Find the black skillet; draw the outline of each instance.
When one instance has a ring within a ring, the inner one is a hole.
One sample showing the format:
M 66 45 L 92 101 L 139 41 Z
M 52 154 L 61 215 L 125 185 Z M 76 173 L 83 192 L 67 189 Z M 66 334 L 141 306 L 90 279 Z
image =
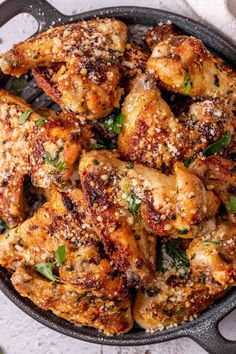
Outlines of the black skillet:
M 218 328 L 218 322 L 222 319 L 229 313 L 236 308 L 236 289 L 233 289 L 229 292 L 211 308 L 205 312 L 198 318 L 191 322 L 187 322 L 176 328 L 169 329 L 154 333 L 148 333 L 138 328 L 134 328 L 130 333 L 120 336 L 106 337 L 101 333 L 94 329 L 86 327 L 78 327 L 64 320 L 57 317 L 50 312 L 42 311 L 30 301 L 22 297 L 16 292 L 11 284 L 9 274 L 2 268 L 0 268 L 0 288 L 4 294 L 20 308 L 34 319 L 51 328 L 66 335 L 82 340 L 99 344 L 126 346 L 146 345 L 174 339 L 181 337 L 190 337 L 198 343 L 210 353 L 215 354 L 236 354 L 236 341 L 228 341 L 220 335 Z M 216 53 L 235 67 L 236 65 L 236 47 L 221 36 L 202 24 L 197 23 L 187 18 L 161 10 L 137 7 L 116 7 L 96 10 L 72 16 L 67 16 L 59 12 L 44 0 L 7 0 L 0 5 L 0 26 L 1 26 L 18 14 L 23 12 L 31 14 L 38 22 L 38 32 L 46 30 L 51 26 L 54 26 L 83 19 L 87 20 L 94 17 L 113 17 L 118 18 L 128 24 L 138 24 L 152 26 L 156 26 L 160 22 L 165 22 L 169 20 L 187 33 L 197 37 L 204 41 L 208 48 Z

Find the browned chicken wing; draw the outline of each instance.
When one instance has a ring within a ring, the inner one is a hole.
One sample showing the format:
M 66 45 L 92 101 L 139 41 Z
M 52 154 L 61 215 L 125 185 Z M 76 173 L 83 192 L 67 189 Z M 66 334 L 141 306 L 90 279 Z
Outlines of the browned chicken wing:
M 4 73 L 13 75 L 19 77 L 32 68 L 38 68 L 33 71 L 38 82 L 42 87 L 62 108 L 90 119 L 105 117 L 112 111 L 114 107 L 118 107 L 122 91 L 119 86 L 120 76 L 119 70 L 125 48 L 127 33 L 127 28 L 125 24 L 120 21 L 113 19 L 94 19 L 96 20 L 84 21 L 53 28 L 13 47 L 13 49 L 3 54 L 0 60 L 0 65 L 1 69 Z M 52 73 L 50 67 L 57 63 L 61 64 L 55 66 Z M 46 66 L 46 72 L 40 68 Z
M 173 36 L 168 39 L 156 45 L 153 50 L 152 54 L 147 64 L 148 71 L 154 75 L 166 89 L 175 92 L 196 97 L 228 97 L 236 99 L 236 76 L 235 72 L 218 58 L 214 58 L 206 48 L 201 41 L 193 37 L 183 36 Z
M 26 174 L 30 175 L 34 185 L 43 188 L 48 188 L 54 183 L 59 185 L 69 179 L 72 172 L 74 163 L 77 159 L 81 150 L 80 141 L 81 128 L 77 124 L 52 114 L 48 117 L 42 116 L 34 111 L 24 100 L 15 97 L 6 91 L 0 89 L 0 126 L 1 130 L 0 145 L 0 218 L 4 219 L 10 227 L 14 227 L 17 223 L 23 219 L 26 208 L 23 198 L 23 181 Z
M 166 40 L 170 38 L 171 37 L 176 36 L 180 34 L 180 32 L 175 25 L 171 24 L 163 24 L 165 25 L 158 26 L 151 29 L 147 31 L 146 36 L 146 41 L 149 48 L 152 51 L 157 44 Z
M 54 193 L 51 199 L 29 219 L 22 224 L 16 229 L 10 231 L 0 237 L 0 264 L 13 272 L 12 281 L 16 289 L 21 295 L 29 298 L 42 309 L 52 311 L 59 316 L 80 325 L 92 326 L 103 331 L 108 335 L 127 332 L 131 328 L 133 323 L 131 315 L 131 304 L 125 280 L 111 265 L 96 234 L 93 229 L 90 218 L 86 210 L 82 191 L 76 189 L 69 193 Z M 40 275 L 40 269 L 44 276 Z
M 122 108 L 123 122 L 121 133 L 118 139 L 118 150 L 123 157 L 132 161 L 140 163 L 163 170 L 165 172 L 170 172 L 175 161 L 185 161 L 190 159 L 197 154 L 201 152 L 210 144 L 218 140 L 226 134 L 233 135 L 235 127 L 235 116 L 233 104 L 224 99 L 205 100 L 201 102 L 192 103 L 187 113 L 182 113 L 178 118 L 174 116 L 169 107 L 162 97 L 160 92 L 152 78 L 147 75 L 141 75 L 136 80 L 130 92 L 126 97 Z

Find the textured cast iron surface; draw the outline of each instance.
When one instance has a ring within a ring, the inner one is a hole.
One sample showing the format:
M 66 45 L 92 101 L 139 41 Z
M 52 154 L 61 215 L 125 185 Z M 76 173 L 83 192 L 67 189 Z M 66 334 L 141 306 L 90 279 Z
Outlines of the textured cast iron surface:
M 187 322 L 178 327 L 158 332 L 147 333 L 139 328 L 135 328 L 129 333 L 121 336 L 111 337 L 106 336 L 94 329 L 85 327 L 78 327 L 54 315 L 50 312 L 43 311 L 37 307 L 29 300 L 21 297 L 15 290 L 10 281 L 10 277 L 6 270 L 0 267 L 0 288 L 7 297 L 26 313 L 36 320 L 53 329 L 66 335 L 82 340 L 99 344 L 131 346 L 152 344 L 185 336 L 192 338 L 210 353 L 215 354 L 236 354 L 236 341 L 228 341 L 221 336 L 218 330 L 218 322 L 234 309 L 236 309 L 236 289 L 230 291 L 224 298 L 220 300 L 210 309 L 206 311 L 198 318 L 191 322 Z M 49 26 L 61 24 L 94 17 L 115 17 L 120 19 L 129 24 L 139 24 L 151 26 L 158 25 L 159 22 L 165 22 L 169 19 L 184 31 L 201 39 L 208 47 L 230 63 L 232 66 L 236 67 L 236 47 L 206 26 L 197 23 L 187 18 L 171 13 L 159 10 L 153 9 L 134 7 L 120 7 L 101 9 L 73 16 L 67 16 L 59 12 L 44 0 L 8 0 L 0 5 L 0 27 L 9 20 L 19 13 L 27 12 L 34 16 L 38 22 L 39 26 L 38 32 L 48 29 Z

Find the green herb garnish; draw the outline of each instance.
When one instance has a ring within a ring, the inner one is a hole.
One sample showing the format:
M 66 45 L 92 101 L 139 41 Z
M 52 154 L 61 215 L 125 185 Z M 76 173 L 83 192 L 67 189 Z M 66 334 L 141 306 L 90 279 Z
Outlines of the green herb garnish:
M 180 230 L 178 230 L 178 234 L 183 235 L 184 235 L 188 234 L 189 230 L 188 228 L 184 228 Z
M 95 159 L 93 161 L 94 166 L 95 165 L 99 165 L 99 161 Z
M 184 94 L 188 94 L 190 90 L 192 85 L 191 80 L 191 76 L 190 78 L 189 74 L 185 74 L 184 80 L 183 84 L 182 89 L 184 93 Z
M 220 87 L 220 83 L 219 78 L 217 75 L 214 75 L 214 80 L 215 86 Z
M 219 242 L 213 240 L 210 240 L 202 242 L 203 247 L 204 246 L 208 246 L 209 244 L 218 245 L 219 245 Z
M 28 110 L 27 110 L 21 114 L 21 116 L 19 118 L 19 123 L 20 125 L 24 125 L 27 120 L 28 119 L 30 115 L 33 111 L 34 110 L 30 109 Z
M 35 268 L 37 272 L 38 272 L 48 279 L 52 281 L 55 281 L 57 278 L 53 273 L 55 266 L 53 263 L 49 262 L 41 262 L 43 263 L 38 263 Z
M 34 59 L 38 59 L 39 56 L 37 54 L 33 54 L 32 57 Z
M 11 86 L 10 87 L 10 92 L 14 94 L 15 95 L 20 95 L 23 90 L 27 85 L 27 80 L 23 77 L 22 77 L 18 79 L 14 78 L 11 78 L 10 81 Z
M 184 163 L 184 166 L 188 168 L 196 159 L 197 158 L 193 158 L 188 160 L 187 159 Z
M 188 272 L 189 264 L 188 258 L 187 258 L 186 253 L 180 246 L 181 244 L 181 240 L 179 239 L 174 239 L 166 243 L 166 251 L 168 255 L 172 258 L 177 269 L 183 268 L 185 271 L 186 274 Z
M 182 308 L 178 309 L 175 313 L 175 316 L 179 316 L 183 314 L 185 310 L 184 308 Z
M 123 121 L 123 117 L 122 113 L 117 114 L 115 112 L 106 117 L 104 121 L 107 128 L 110 133 L 116 134 L 120 134 L 122 126 Z
M 9 228 L 8 225 L 4 220 L 0 219 L 0 230 L 1 228 L 0 232 L 1 230 L 2 232 L 7 230 Z
M 236 197 L 231 195 L 230 198 L 229 202 L 226 205 L 226 209 L 231 213 L 232 213 L 236 214 Z
M 41 116 L 41 118 L 37 120 L 36 119 L 36 123 L 35 121 L 36 125 L 39 125 L 37 126 L 42 127 L 46 121 L 48 119 L 44 116 Z
M 141 201 L 139 197 L 133 192 L 132 192 L 130 196 L 130 199 L 129 203 L 128 208 L 130 212 L 130 213 L 134 215 L 137 212 L 141 205 Z
M 55 256 L 56 260 L 58 265 L 62 265 L 65 261 L 67 257 L 66 252 L 66 246 L 64 245 L 60 246 L 59 246 L 56 251 Z
M 59 156 L 61 151 L 62 151 L 64 147 L 63 145 L 58 148 L 58 149 L 55 153 L 55 155 L 53 159 L 50 154 L 47 152 L 46 151 L 45 158 L 44 162 L 54 167 L 55 168 L 60 171 L 64 170 L 68 170 L 68 167 L 66 166 L 64 161 L 59 161 Z
M 72 264 L 70 267 L 66 267 L 66 271 L 70 271 L 69 272 L 74 270 L 74 266 Z
M 201 272 L 201 282 L 204 284 L 206 284 L 206 276 L 205 272 Z
M 216 155 L 220 154 L 221 150 L 222 152 L 223 147 L 229 145 L 231 141 L 231 136 L 230 132 L 228 132 L 224 135 L 217 141 L 208 146 L 203 152 L 203 156 Z
M 134 164 L 130 162 L 129 161 L 126 165 L 126 168 L 129 169 L 133 169 L 134 168 Z

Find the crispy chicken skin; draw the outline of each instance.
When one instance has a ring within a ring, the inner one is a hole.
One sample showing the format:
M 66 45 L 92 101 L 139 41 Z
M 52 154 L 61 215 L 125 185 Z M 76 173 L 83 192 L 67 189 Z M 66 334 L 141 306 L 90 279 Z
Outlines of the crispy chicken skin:
M 183 36 L 174 36 L 156 45 L 153 50 L 152 54 L 147 64 L 148 71 L 153 74 L 166 89 L 174 92 L 197 97 L 231 97 L 236 100 L 236 76 L 235 72 L 218 58 L 214 58 L 206 48 L 201 41 L 193 37 Z
M 153 169 L 147 168 L 141 165 L 130 166 L 127 162 L 120 161 L 116 153 L 105 151 L 101 152 L 93 151 L 83 156 L 79 168 L 82 186 L 95 228 L 107 252 L 118 268 L 125 272 L 128 278 L 139 283 L 146 282 L 150 271 L 148 235 L 145 229 L 149 232 L 161 236 L 166 236 L 170 234 L 181 234 L 183 229 L 191 234 L 191 227 L 202 222 L 206 219 L 214 216 L 219 206 L 219 200 L 212 192 L 208 192 L 200 180 L 181 164 L 175 164 L 175 175 L 166 176 Z M 141 246 L 138 237 L 142 240 Z
M 142 50 L 136 45 L 132 43 L 127 43 L 126 46 L 123 58 L 121 69 L 122 82 L 125 88 L 125 92 L 129 92 L 134 80 L 137 76 L 138 75 L 145 72 L 146 70 L 146 65 L 147 61 L 150 56 L 150 54 Z
M 93 229 L 90 218 L 86 210 L 82 190 L 75 189 L 69 193 L 54 193 L 50 201 L 45 204 L 32 218 L 27 220 L 16 229 L 10 231 L 0 237 L 0 264 L 13 272 L 12 281 L 16 289 L 21 295 L 29 298 L 41 308 L 52 311 L 59 316 L 80 325 L 88 325 L 102 330 L 109 335 L 127 332 L 132 326 L 131 305 L 125 280 L 111 265 L 96 234 Z M 35 271 L 36 264 L 43 262 L 50 262 L 56 265 L 54 272 L 62 279 L 54 282 L 48 280 Z M 66 261 L 61 265 L 56 264 L 55 253 L 58 246 L 66 245 Z
M 146 36 L 146 41 L 149 48 L 152 51 L 157 44 L 166 40 L 170 38 L 171 37 L 179 35 L 180 33 L 176 26 L 172 24 L 163 24 L 165 25 L 155 27 L 147 31 Z
M 210 156 L 198 159 L 191 164 L 189 168 L 195 174 L 203 181 L 207 189 L 212 190 L 221 200 L 225 204 L 229 203 L 230 195 L 235 195 L 236 191 L 236 163 L 220 156 Z
M 84 116 L 89 119 L 95 119 L 104 117 L 110 113 L 114 108 L 119 106 L 122 89 L 119 87 L 120 75 L 119 71 L 127 37 L 127 27 L 123 22 L 113 19 L 107 19 L 105 18 L 75 23 L 53 28 L 13 47 L 13 49 L 3 54 L 0 60 L 0 68 L 4 73 L 19 77 L 32 68 L 36 68 L 33 72 L 39 84 L 62 108 L 74 113 Z M 62 64 L 56 67 L 58 69 L 49 81 L 40 67 L 49 67 L 57 63 Z
M 212 222 L 214 228 L 209 232 L 201 234 L 184 247 L 183 242 L 181 256 L 177 259 L 186 261 L 185 268 L 173 263 L 173 260 L 167 252 L 168 240 L 162 247 L 162 273 L 158 270 L 154 279 L 149 285 L 142 288 L 137 293 L 134 305 L 134 319 L 142 328 L 151 329 L 162 329 L 167 326 L 172 326 L 193 318 L 211 305 L 217 298 L 221 296 L 231 287 L 235 285 L 236 265 L 236 230 L 235 226 L 227 222 L 218 221 L 217 223 Z M 175 248 L 172 252 L 172 257 L 178 256 L 179 250 Z
M 24 100 L 15 97 L 6 91 L 0 89 L 0 127 L 1 131 L 0 144 L 0 218 L 4 219 L 10 227 L 14 227 L 18 223 L 24 218 L 25 206 L 23 198 L 23 185 L 24 175 L 29 174 L 35 187 L 49 188 L 54 183 L 59 185 L 69 179 L 72 172 L 73 166 L 79 155 L 81 149 L 79 141 L 81 132 L 79 125 L 66 120 L 65 118 L 61 119 L 55 115 L 43 120 L 42 127 L 35 122 L 42 120 L 42 116 L 32 110 Z M 22 114 L 30 113 L 26 121 L 22 120 Z
M 166 172 L 170 172 L 175 161 L 184 161 L 192 158 L 195 154 L 199 153 L 211 143 L 218 140 L 227 132 L 234 133 L 235 125 L 235 118 L 233 104 L 224 99 L 205 100 L 201 102 L 196 102 L 191 105 L 186 113 L 182 113 L 178 118 L 174 116 L 169 107 L 162 97 L 160 92 L 152 78 L 148 75 L 144 74 L 137 78 L 130 92 L 126 97 L 122 108 L 123 122 L 121 133 L 118 139 L 118 151 L 126 159 L 160 169 Z

